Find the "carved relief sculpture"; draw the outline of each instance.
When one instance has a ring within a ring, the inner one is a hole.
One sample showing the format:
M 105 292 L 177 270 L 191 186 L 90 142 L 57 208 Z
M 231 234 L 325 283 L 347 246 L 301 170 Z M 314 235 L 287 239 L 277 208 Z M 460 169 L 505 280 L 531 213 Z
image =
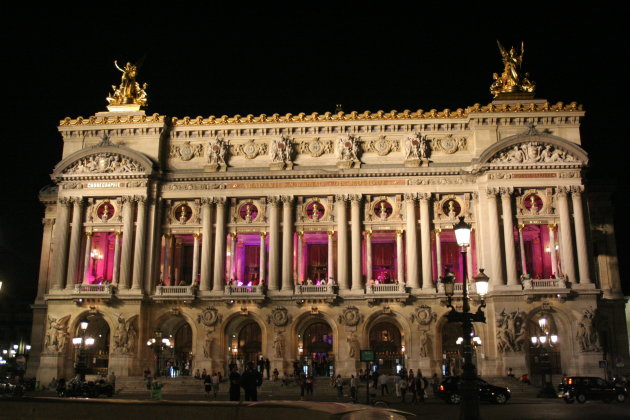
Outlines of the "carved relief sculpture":
M 503 164 L 510 163 L 555 163 L 559 162 L 564 163 L 569 163 L 576 162 L 575 157 L 562 150 L 551 145 L 538 142 L 530 142 L 512 146 L 499 152 L 490 162 Z
M 338 161 L 336 166 L 342 169 L 355 168 L 360 168 L 360 162 L 358 158 L 358 139 L 353 136 L 346 135 L 339 138 L 337 142 L 336 155 Z
M 215 140 L 210 142 L 207 147 L 208 151 L 208 165 L 205 167 L 210 171 L 216 172 L 217 171 L 226 171 L 227 166 L 225 158 L 226 158 L 226 155 L 228 143 L 218 136 Z
M 277 307 L 272 310 L 271 316 L 269 314 L 267 321 L 277 327 L 281 327 L 286 325 L 289 321 L 289 317 L 287 309 L 283 307 Z
M 204 358 L 209 359 L 211 358 L 212 350 L 212 346 L 214 339 L 212 335 L 212 331 L 207 329 L 203 347 Z
M 137 333 L 133 324 L 133 316 L 126 321 L 123 316 L 119 314 L 117 321 L 119 322 L 113 338 L 113 348 L 114 352 L 123 353 L 128 353 L 130 354 L 134 352 L 136 348 Z
M 123 155 L 115 153 L 98 153 L 80 159 L 62 172 L 69 175 L 77 174 L 96 174 L 119 173 L 134 173 L 143 172 L 146 170 L 141 164 L 134 160 Z
M 518 310 L 511 313 L 505 313 L 504 309 L 497 318 L 497 345 L 498 351 L 502 353 L 513 352 L 519 352 L 523 350 L 523 346 L 527 339 L 525 332 L 525 317 L 523 313 Z
M 182 145 L 178 145 L 172 144 L 170 148 L 169 158 L 174 158 L 179 157 L 183 161 L 189 161 L 194 158 L 203 156 L 203 152 L 204 148 L 202 144 L 191 145 L 190 141 L 185 141 Z
M 198 317 L 197 320 L 205 326 L 210 327 L 214 326 L 221 321 L 222 317 L 219 313 L 218 309 L 213 307 L 206 307 Z
M 58 319 L 48 315 L 48 326 L 45 338 L 44 345 L 45 350 L 49 352 L 56 352 L 60 353 L 64 352 L 69 337 L 68 330 L 68 323 L 70 319 L 70 314 Z
M 342 313 L 339 317 L 339 322 L 344 325 L 353 327 L 358 325 L 362 319 L 362 315 L 359 313 L 359 309 L 353 306 L 349 306 L 344 309 Z
M 578 321 L 576 337 L 581 352 L 596 352 L 601 351 L 601 345 L 600 347 L 599 337 L 594 325 L 595 312 L 591 309 L 584 309 L 582 319 Z
M 292 169 L 293 165 L 292 159 L 293 149 L 291 140 L 287 137 L 282 137 L 278 138 L 275 138 L 271 140 L 269 148 L 269 156 L 271 160 L 270 169 L 275 170 Z
M 282 331 L 277 331 L 273 342 L 274 356 L 277 358 L 282 358 L 284 354 L 285 342 L 285 340 L 284 335 Z

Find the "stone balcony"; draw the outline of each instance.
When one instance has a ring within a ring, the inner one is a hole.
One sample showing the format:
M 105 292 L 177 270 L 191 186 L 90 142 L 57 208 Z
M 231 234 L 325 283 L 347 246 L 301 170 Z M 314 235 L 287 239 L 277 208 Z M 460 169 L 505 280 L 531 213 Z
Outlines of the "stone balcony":
M 302 299 L 306 300 L 313 299 L 322 299 L 328 301 L 332 301 L 336 299 L 337 295 L 334 284 L 322 284 L 318 285 L 312 284 L 296 284 L 294 290 L 294 297 L 297 299 Z
M 524 293 L 528 299 L 532 299 L 536 296 L 547 295 L 553 295 L 561 299 L 566 298 L 570 291 L 566 281 L 564 278 L 555 278 L 553 279 L 531 279 L 523 280 L 522 284 Z
M 369 299 L 392 299 L 402 301 L 406 300 L 409 296 L 405 283 L 394 283 L 390 284 L 367 284 L 365 290 L 365 296 Z
M 109 284 L 76 284 L 73 293 L 76 297 L 81 298 L 89 298 L 106 299 L 110 299 L 114 293 L 116 286 Z
M 224 291 L 225 297 L 237 300 L 244 300 L 259 301 L 265 299 L 265 291 L 263 283 L 255 286 L 240 286 L 226 285 Z
M 156 300 L 191 300 L 195 299 L 196 291 L 196 287 L 192 285 L 182 285 L 178 286 L 156 286 L 155 295 L 152 297 Z

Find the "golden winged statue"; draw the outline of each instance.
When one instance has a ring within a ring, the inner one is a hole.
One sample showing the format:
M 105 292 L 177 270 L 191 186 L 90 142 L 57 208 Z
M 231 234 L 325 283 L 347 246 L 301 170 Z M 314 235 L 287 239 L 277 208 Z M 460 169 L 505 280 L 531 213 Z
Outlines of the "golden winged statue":
M 521 43 L 520 54 L 513 46 L 507 51 L 497 39 L 497 42 L 502 58 L 504 69 L 500 75 L 496 73 L 493 74 L 494 81 L 489 89 L 496 99 L 500 96 L 504 96 L 508 97 L 517 95 L 520 99 L 525 96 L 533 98 L 535 90 L 535 84 L 528 79 L 528 73 L 522 73 L 521 69 L 524 51 L 524 42 Z
M 136 80 L 137 75 L 140 64 L 133 64 L 129 62 L 122 68 L 118 65 L 117 61 L 114 61 L 115 67 L 122 73 L 120 85 L 117 87 L 114 85 L 112 86 L 113 92 L 106 98 L 110 106 L 136 105 L 138 107 L 147 105 L 147 96 L 146 92 L 147 86 L 145 82 L 141 88 L 140 85 Z

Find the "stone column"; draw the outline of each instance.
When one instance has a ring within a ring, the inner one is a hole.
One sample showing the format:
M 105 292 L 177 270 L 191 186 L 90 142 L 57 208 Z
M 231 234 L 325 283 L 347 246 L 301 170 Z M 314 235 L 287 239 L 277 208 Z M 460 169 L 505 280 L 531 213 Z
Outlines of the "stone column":
M 556 248 L 555 231 L 556 225 L 554 224 L 548 224 L 549 234 L 549 249 L 551 260 L 552 272 L 555 276 L 559 276 L 558 269 L 557 255 Z
M 528 275 L 527 271 L 526 256 L 524 247 L 524 243 L 523 230 L 525 226 L 524 224 L 518 224 L 519 241 L 520 255 L 521 263 L 522 275 Z
M 225 257 L 226 227 L 226 212 L 225 208 L 226 204 L 226 199 L 223 197 L 216 200 L 216 219 L 215 240 L 213 282 L 213 292 L 223 292 L 225 285 L 224 277 Z
M 264 284 L 265 280 L 266 268 L 266 254 L 267 256 L 266 247 L 266 240 L 267 232 L 260 232 L 260 251 L 259 258 L 260 262 L 259 273 L 259 284 Z
M 497 208 L 496 189 L 488 188 L 487 191 L 488 213 L 488 221 L 490 237 L 490 242 L 491 272 L 490 274 L 492 286 L 504 284 L 500 242 L 499 221 Z
M 119 273 L 120 251 L 120 240 L 121 232 L 116 230 L 115 234 L 115 238 L 114 257 L 113 267 L 112 284 L 117 285 L 119 281 Z M 87 278 L 87 273 L 86 276 Z
M 579 284 L 588 284 L 592 283 L 590 276 L 586 234 L 585 229 L 582 200 L 581 196 L 582 188 L 580 187 L 576 187 L 572 189 L 572 197 L 574 216 L 576 243 L 579 273 Z
M 352 261 L 352 282 L 351 289 L 354 291 L 363 291 L 362 279 L 361 236 L 361 222 L 360 217 L 361 199 L 361 195 L 350 195 L 351 205 L 351 239 Z
M 144 272 L 146 249 L 145 245 L 146 243 L 146 197 L 138 197 L 137 202 L 138 209 L 137 210 L 137 219 L 135 241 L 133 276 L 132 290 L 141 291 L 143 288 Z
M 40 259 L 41 263 L 39 269 L 37 294 L 36 301 L 39 302 L 43 300 L 48 288 L 52 287 L 48 282 L 51 265 L 50 259 L 51 253 L 52 233 L 54 221 L 49 218 L 45 218 L 42 220 L 43 226 L 42 245 Z
M 417 221 L 415 210 L 415 201 L 417 198 L 416 194 L 405 194 L 406 216 L 406 252 L 407 284 L 409 286 L 413 289 L 419 288 L 418 267 L 417 237 L 417 233 L 416 229 Z M 398 265 L 402 269 L 402 258 Z
M 366 252 L 366 282 L 369 283 L 372 279 L 372 243 L 371 239 L 372 235 L 372 230 L 365 230 Z
M 93 232 L 87 230 L 86 235 L 86 242 L 84 256 L 84 266 L 82 284 L 87 284 L 87 279 L 89 272 L 89 266 L 91 255 L 91 246 L 92 242 Z M 118 232 L 116 232 L 116 240 L 118 240 Z M 117 269 L 116 266 L 114 265 L 114 270 L 116 273 Z M 114 264 L 117 263 L 114 260 Z M 112 279 L 112 283 L 116 283 L 113 281 Z
M 162 276 L 162 280 L 164 285 L 170 284 L 171 282 L 172 250 L 172 236 L 169 232 L 164 235 L 164 264 Z
M 70 202 L 67 198 L 60 198 L 57 204 L 57 214 L 55 222 L 53 252 L 53 289 L 60 290 L 64 288 L 65 284 L 66 276 L 68 245 Z
M 436 255 L 436 268 L 437 276 L 436 283 L 438 283 L 441 276 L 442 276 L 443 272 L 441 253 L 441 237 L 440 239 L 441 229 L 436 227 L 435 232 Z
M 433 282 L 433 276 L 431 250 L 430 219 L 429 203 L 431 198 L 431 194 L 420 194 L 420 211 L 421 233 L 422 272 L 422 288 L 426 290 L 435 290 L 435 286 Z
M 236 259 L 236 249 L 237 241 L 238 237 L 236 232 L 230 232 L 230 254 L 228 271 L 229 281 L 236 279 L 235 261 Z
M 283 209 L 282 234 L 283 238 L 282 245 L 282 284 L 281 289 L 286 292 L 293 291 L 294 287 L 293 266 L 293 246 L 294 242 L 293 233 L 293 223 L 292 219 L 293 205 L 293 196 L 285 196 L 282 198 L 283 204 Z
M 202 208 L 202 237 L 201 262 L 200 285 L 200 291 L 209 291 L 211 288 L 211 269 L 212 247 L 212 200 L 207 198 L 201 200 Z
M 396 230 L 396 241 L 397 263 L 397 279 L 399 284 L 404 283 L 403 260 L 403 254 L 402 250 L 403 244 L 402 238 L 404 230 Z
M 562 269 L 567 280 L 573 283 L 577 283 L 577 278 L 575 274 L 575 268 L 573 252 L 572 233 L 571 228 L 570 217 L 567 194 L 568 188 L 558 187 L 556 195 L 560 220 L 560 248 Z
M 501 189 L 501 196 L 503 219 L 504 240 L 506 265 L 507 285 L 519 285 L 516 267 L 515 248 L 514 233 L 513 218 L 511 200 L 512 188 Z M 468 272 L 470 276 L 472 273 Z
M 133 197 L 123 197 L 123 230 L 122 249 L 120 273 L 120 289 L 123 290 L 129 289 L 131 280 L 131 274 L 133 259 L 132 260 L 133 230 L 133 219 L 135 202 Z
M 79 263 L 80 259 L 81 237 L 83 214 L 83 198 L 75 198 L 72 200 L 73 204 L 72 227 L 70 239 L 68 267 L 66 279 L 66 289 L 73 290 L 75 284 L 79 278 Z
M 348 235 L 347 224 L 346 201 L 347 197 L 342 195 L 336 195 L 337 211 L 337 260 L 338 264 L 337 271 L 337 279 L 340 290 L 348 290 L 349 288 L 347 264 L 349 260 L 348 259 L 347 237 Z
M 296 274 L 297 282 L 299 283 L 304 280 L 303 279 L 302 273 L 303 257 L 303 237 L 304 233 L 303 231 L 299 231 L 297 232 L 298 236 L 297 245 L 298 245 L 297 254 L 297 276 Z
M 192 277 L 192 284 L 196 284 L 198 279 L 199 261 L 199 241 L 200 233 L 193 233 L 193 254 Z
M 327 269 L 328 273 L 328 279 L 335 279 L 334 260 L 333 245 L 334 231 L 328 231 L 327 234 L 328 238 L 327 257 L 327 261 L 328 265 Z
M 280 238 L 279 225 L 279 213 L 280 197 L 269 197 L 268 201 L 270 206 L 269 217 L 269 266 L 268 289 L 272 291 L 279 290 L 279 267 Z

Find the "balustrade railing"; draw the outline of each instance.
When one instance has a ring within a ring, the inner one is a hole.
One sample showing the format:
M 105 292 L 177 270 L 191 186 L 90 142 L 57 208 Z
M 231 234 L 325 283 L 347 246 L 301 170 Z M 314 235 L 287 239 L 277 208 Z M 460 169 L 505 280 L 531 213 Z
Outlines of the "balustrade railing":
M 366 287 L 366 293 L 371 294 L 383 294 L 402 293 L 406 293 L 406 283 L 393 283 L 391 284 L 368 284 Z
M 551 279 L 531 279 L 523 280 L 523 287 L 525 290 L 540 289 L 562 289 L 566 288 L 566 282 L 564 278 L 555 278 Z
M 86 293 L 95 294 L 104 294 L 104 295 L 112 293 L 113 287 L 111 284 L 76 284 L 75 287 L 74 292 L 78 294 Z
M 191 285 L 185 286 L 156 286 L 156 295 L 161 296 L 186 296 L 188 297 L 194 295 L 195 287 Z
M 225 285 L 225 294 L 228 295 L 264 295 L 264 285 L 260 284 L 253 286 L 239 286 Z
M 334 285 L 330 284 L 310 285 L 298 284 L 295 287 L 295 294 L 334 294 Z

